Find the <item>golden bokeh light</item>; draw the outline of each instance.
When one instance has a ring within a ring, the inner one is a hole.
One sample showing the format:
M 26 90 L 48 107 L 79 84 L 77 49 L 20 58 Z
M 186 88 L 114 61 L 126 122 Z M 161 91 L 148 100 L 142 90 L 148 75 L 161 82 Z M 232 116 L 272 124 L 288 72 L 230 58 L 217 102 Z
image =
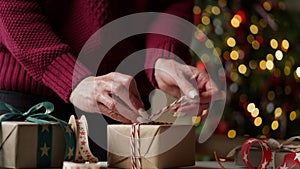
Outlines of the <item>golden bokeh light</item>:
M 297 67 L 296 72 L 295 70 L 296 75 L 300 78 L 300 67 Z
M 268 70 L 272 70 L 274 68 L 274 64 L 273 61 L 269 60 L 268 59 L 266 63 L 266 67 Z
M 257 34 L 258 32 L 258 27 L 257 26 L 252 24 L 250 27 L 250 32 L 253 34 Z
M 281 117 L 283 110 L 282 112 L 282 108 L 278 107 L 277 107 L 274 112 L 274 118 L 277 119 Z
M 262 133 L 265 135 L 269 134 L 270 130 L 270 127 L 266 125 L 265 125 L 262 130 Z
M 247 67 L 243 64 L 242 64 L 238 66 L 238 69 L 239 73 L 244 74 L 247 72 Z
M 261 126 L 262 122 L 262 118 L 260 117 L 256 117 L 254 121 L 254 125 L 258 127 L 259 126 Z
M 236 136 L 236 131 L 232 129 L 233 130 L 229 130 L 227 134 L 228 138 L 235 138 Z
M 230 79 L 233 81 L 238 81 L 239 77 L 239 76 L 237 72 L 233 72 L 233 70 L 230 74 Z
M 284 69 L 284 74 L 287 76 L 289 76 L 291 72 L 291 68 L 289 66 L 285 66 Z
M 269 91 L 267 94 L 267 96 L 268 100 L 273 101 L 275 98 L 275 92 L 273 91 Z
M 258 116 L 259 114 L 259 110 L 260 109 L 256 108 L 251 112 L 251 116 L 254 118 Z
M 268 55 L 267 53 L 266 60 L 268 60 L 274 61 L 274 56 L 273 55 L 269 53 Z
M 211 10 L 211 12 L 215 15 L 219 15 L 220 13 L 221 12 L 219 7 L 215 6 L 213 6 Z
M 254 111 L 256 107 L 254 103 L 249 103 L 247 106 L 247 111 L 251 113 L 252 112 Z
M 234 38 L 233 37 L 229 37 L 227 40 L 227 45 L 230 47 L 234 47 L 236 44 L 236 42 Z
M 278 61 L 281 61 L 283 59 L 283 55 L 282 51 L 278 50 L 275 52 L 275 56 Z
M 271 125 L 271 129 L 273 130 L 277 130 L 279 126 L 279 122 L 276 120 L 272 122 Z
M 263 6 L 266 11 L 270 11 L 272 8 L 272 6 L 269 1 L 265 1 L 263 4 Z
M 238 15 L 235 15 L 231 20 L 231 24 L 234 28 L 238 28 L 240 25 L 241 21 L 238 17 Z
M 287 51 L 289 48 L 289 41 L 285 39 L 284 39 L 281 44 L 281 46 L 282 50 Z
M 271 39 L 270 41 L 270 45 L 273 49 L 277 49 L 278 47 L 278 41 L 275 39 Z
M 193 8 L 193 12 L 195 15 L 199 15 L 201 12 L 201 8 L 199 6 L 195 5 Z
M 261 60 L 259 64 L 259 66 L 261 70 L 265 70 L 266 68 L 266 61 L 265 60 Z
M 255 41 L 252 41 L 252 48 L 256 50 L 258 50 L 260 47 L 260 45 L 258 41 L 257 40 L 253 40 Z
M 226 7 L 227 3 L 227 0 L 218 0 L 218 3 L 220 7 Z
M 204 25 L 209 25 L 210 23 L 210 18 L 207 16 L 203 16 L 201 20 Z
M 292 121 L 296 120 L 297 116 L 297 115 L 296 111 L 292 111 L 289 116 L 289 119 Z
M 250 69 L 255 70 L 257 67 L 257 61 L 255 60 L 251 60 L 249 63 L 249 65 Z
M 255 37 L 254 36 L 250 34 L 250 35 L 247 36 L 247 39 L 248 43 L 252 44 L 252 43 L 255 39 Z
M 238 60 L 239 59 L 239 55 L 238 51 L 234 50 L 230 53 L 230 58 L 233 60 Z

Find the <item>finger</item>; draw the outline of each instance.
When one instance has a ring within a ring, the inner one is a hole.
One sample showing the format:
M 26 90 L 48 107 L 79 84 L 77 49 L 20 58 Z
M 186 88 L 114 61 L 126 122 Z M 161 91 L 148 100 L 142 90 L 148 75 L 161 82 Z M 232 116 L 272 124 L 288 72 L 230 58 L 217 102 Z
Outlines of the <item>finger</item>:
M 192 76 L 192 72 L 191 71 L 187 72 L 183 72 L 182 78 L 181 76 L 177 76 L 176 79 L 177 84 L 178 82 L 178 87 L 180 88 L 184 95 L 188 96 L 191 99 L 198 99 L 199 97 L 199 95 L 196 80 L 191 78 Z
M 108 93 L 109 92 L 102 92 L 102 93 L 97 95 L 96 97 L 96 101 L 105 105 L 108 109 L 113 110 L 115 109 L 116 102 L 115 101 Z
M 212 90 L 211 91 L 207 91 L 201 92 L 200 97 L 200 103 L 207 103 L 212 101 L 213 100 L 220 100 L 225 98 L 224 93 L 220 91 L 216 91 Z
M 137 111 L 141 114 L 147 113 L 146 112 L 144 109 L 144 105 L 141 99 L 141 97 L 138 91 L 137 86 L 135 81 L 132 81 L 131 85 L 130 83 L 129 92 L 129 97 L 133 107 L 137 110 L 139 110 Z
M 122 101 L 124 100 L 122 100 L 116 96 L 114 96 L 115 99 L 117 103 L 116 106 L 117 109 L 120 114 L 130 120 L 131 122 L 136 123 L 146 123 L 150 122 L 149 120 L 144 118 L 140 115 L 139 116 L 138 112 L 135 112 L 129 108 L 127 104 Z
M 115 111 L 113 111 L 109 109 L 104 105 L 100 103 L 96 106 L 98 106 L 99 112 L 100 113 L 109 117 L 117 121 L 124 123 L 130 123 L 130 121 L 131 120 L 127 119 L 120 114 Z
M 133 79 L 132 78 L 130 82 L 121 82 L 116 79 L 115 83 L 119 85 L 113 85 L 115 86 L 113 89 L 113 94 L 117 96 L 133 111 L 137 113 L 138 113 L 139 109 L 144 109 L 144 106 L 141 100 L 136 86 L 133 81 Z M 131 85 L 132 84 L 134 85 Z

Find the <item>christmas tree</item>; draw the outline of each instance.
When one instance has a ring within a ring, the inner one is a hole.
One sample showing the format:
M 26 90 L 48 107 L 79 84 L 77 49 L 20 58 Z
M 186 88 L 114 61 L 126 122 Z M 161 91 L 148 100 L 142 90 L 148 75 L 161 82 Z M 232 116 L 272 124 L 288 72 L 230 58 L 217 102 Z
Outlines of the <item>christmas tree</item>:
M 233 138 L 237 135 L 248 135 L 252 137 L 269 138 L 284 138 L 300 134 L 300 129 L 297 124 L 299 124 L 300 120 L 300 58 L 299 54 L 300 36 L 299 30 L 300 26 L 296 19 L 297 11 L 290 12 L 286 6 L 285 1 L 276 0 L 196 0 L 194 8 L 194 23 L 202 33 L 195 33 L 199 41 L 203 41 L 203 34 L 208 37 L 206 40 L 213 44 L 223 63 L 226 75 L 228 90 L 227 102 L 222 120 L 216 132 L 229 135 L 228 137 Z M 194 63 L 198 68 L 205 69 L 205 61 L 199 59 L 199 56 L 194 56 Z

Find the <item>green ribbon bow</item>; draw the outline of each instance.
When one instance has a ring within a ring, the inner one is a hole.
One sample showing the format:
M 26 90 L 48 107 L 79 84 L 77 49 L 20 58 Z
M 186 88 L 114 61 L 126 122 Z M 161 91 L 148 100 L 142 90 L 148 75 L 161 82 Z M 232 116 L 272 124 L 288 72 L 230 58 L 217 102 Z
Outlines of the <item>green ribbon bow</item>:
M 12 106 L 6 103 L 0 102 L 0 111 L 6 111 L 8 112 L 0 116 L 0 123 L 4 121 L 26 121 L 35 123 L 40 124 L 51 124 L 50 120 L 51 121 L 55 121 L 58 122 L 63 131 L 65 137 L 66 143 L 66 149 L 64 159 L 66 161 L 71 161 L 74 159 L 75 155 L 75 146 L 76 142 L 75 138 L 75 134 L 68 123 L 55 117 L 49 114 L 54 111 L 54 105 L 50 102 L 42 102 L 37 104 L 32 107 L 27 111 L 23 113 Z

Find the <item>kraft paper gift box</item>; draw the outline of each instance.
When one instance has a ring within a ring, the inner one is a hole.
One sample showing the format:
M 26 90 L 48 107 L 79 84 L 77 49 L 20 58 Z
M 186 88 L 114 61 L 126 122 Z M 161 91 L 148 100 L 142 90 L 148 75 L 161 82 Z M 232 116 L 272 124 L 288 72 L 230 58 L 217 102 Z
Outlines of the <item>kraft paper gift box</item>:
M 193 166 L 195 163 L 195 131 L 194 127 L 187 125 L 170 125 L 168 124 L 164 125 L 148 124 L 140 125 L 140 148 L 142 164 L 142 168 L 170 168 L 188 166 Z M 108 137 L 108 167 L 117 168 L 132 168 L 131 160 L 130 145 L 130 141 L 131 125 L 108 125 L 107 131 Z
M 0 150 L 0 167 L 7 168 L 29 168 L 46 167 L 48 168 L 53 167 L 57 167 L 61 168 L 64 159 L 66 144 L 65 138 L 62 130 L 60 126 L 57 122 L 51 122 L 51 125 L 40 125 L 35 123 L 27 122 L 6 121 L 1 123 L 1 132 L 2 146 Z

